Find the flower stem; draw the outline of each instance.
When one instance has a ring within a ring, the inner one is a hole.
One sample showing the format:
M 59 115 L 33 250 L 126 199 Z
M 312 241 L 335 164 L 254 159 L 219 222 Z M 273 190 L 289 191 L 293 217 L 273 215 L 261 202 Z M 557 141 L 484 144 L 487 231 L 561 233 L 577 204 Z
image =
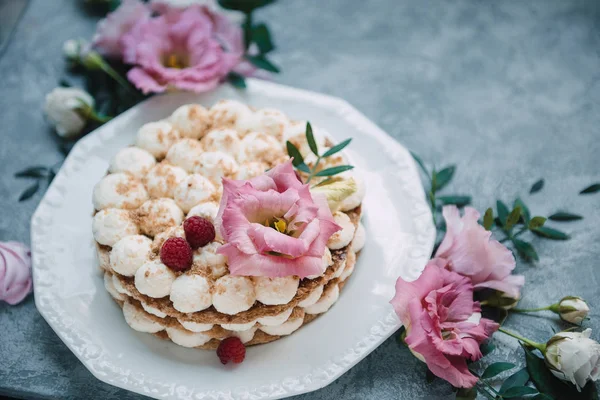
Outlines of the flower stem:
M 310 171 L 310 173 L 307 179 L 306 184 L 308 184 L 314 176 L 315 173 L 319 163 L 321 160 L 321 156 L 318 156 L 318 157 L 313 168 Z
M 519 313 L 536 312 L 541 311 L 550 310 L 552 306 L 549 306 L 545 307 L 536 308 L 526 309 L 521 309 L 515 308 L 511 309 L 511 311 Z
M 88 116 L 88 118 L 96 122 L 103 123 L 105 123 L 111 120 L 114 117 L 109 116 L 105 116 L 97 114 L 93 109 Z
M 137 95 L 139 95 L 123 77 L 106 62 L 102 62 L 100 65 L 100 68 L 126 90 Z
M 521 335 L 511 331 L 507 330 L 501 327 L 497 330 L 507 335 L 515 338 L 539 350 L 543 353 L 545 352 L 546 346 L 545 344 L 541 343 L 535 342 L 522 336 Z

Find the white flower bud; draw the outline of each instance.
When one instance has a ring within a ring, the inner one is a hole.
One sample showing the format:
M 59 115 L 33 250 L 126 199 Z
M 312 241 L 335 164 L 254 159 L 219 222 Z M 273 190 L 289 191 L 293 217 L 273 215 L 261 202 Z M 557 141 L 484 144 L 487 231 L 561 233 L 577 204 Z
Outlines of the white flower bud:
M 568 296 L 563 298 L 553 310 L 559 314 L 561 319 L 574 324 L 580 324 L 587 316 L 589 312 L 589 308 L 586 302 L 582 298 L 574 296 Z
M 72 39 L 65 41 L 63 44 L 63 52 L 66 58 L 70 60 L 77 60 L 79 57 L 81 49 L 81 44 L 79 40 Z
M 560 379 L 573 383 L 579 392 L 589 380 L 596 381 L 600 376 L 600 344 L 589 338 L 591 334 L 591 329 L 587 329 L 582 332 L 561 332 L 555 335 L 548 341 L 545 353 L 545 357 L 546 363 L 554 375 Z
M 57 87 L 46 95 L 44 110 L 48 119 L 54 126 L 59 136 L 66 138 L 73 138 L 79 134 L 86 124 L 85 109 L 94 107 L 94 100 L 90 94 L 78 88 L 69 88 Z

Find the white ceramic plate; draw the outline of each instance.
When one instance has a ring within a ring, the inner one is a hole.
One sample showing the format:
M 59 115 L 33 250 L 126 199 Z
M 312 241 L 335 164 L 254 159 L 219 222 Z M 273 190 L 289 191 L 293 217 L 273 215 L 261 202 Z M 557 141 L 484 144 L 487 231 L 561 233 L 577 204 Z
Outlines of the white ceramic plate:
M 261 81 L 250 80 L 244 92 L 225 85 L 210 94 L 172 94 L 157 96 L 129 110 L 79 141 L 68 157 L 32 218 L 32 247 L 35 299 L 37 308 L 61 339 L 97 378 L 107 383 L 152 397 L 175 399 L 275 399 L 316 390 L 332 382 L 371 352 L 401 325 L 388 302 L 393 295 L 395 281 L 398 276 L 415 280 L 424 266 L 433 247 L 434 229 L 415 165 L 408 151 L 346 102 L 336 98 Z M 330 132 L 336 140 L 353 137 L 349 152 L 355 166 L 361 169 L 367 182 L 367 194 L 364 202 L 367 243 L 358 260 L 357 266 L 336 305 L 323 316 L 288 337 L 270 344 L 249 348 L 245 362 L 236 366 L 222 366 L 213 351 L 190 350 L 130 329 L 124 320 L 121 310 L 105 291 L 95 256 L 91 227 L 92 212 L 91 195 L 93 186 L 106 172 L 110 157 L 119 149 L 133 142 L 137 129 L 144 123 L 166 117 L 179 105 L 195 102 L 208 106 L 223 98 L 238 99 L 256 107 L 276 107 L 295 119 L 306 119 Z

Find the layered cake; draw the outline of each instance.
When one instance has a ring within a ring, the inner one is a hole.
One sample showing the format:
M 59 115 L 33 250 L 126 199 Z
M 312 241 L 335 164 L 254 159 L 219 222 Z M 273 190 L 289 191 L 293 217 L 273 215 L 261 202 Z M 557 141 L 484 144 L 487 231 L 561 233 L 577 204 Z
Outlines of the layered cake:
M 145 124 L 139 129 L 134 145 L 120 150 L 111 160 L 108 173 L 96 184 L 93 194 L 94 215 L 92 227 L 106 290 L 122 308 L 125 321 L 136 331 L 151 333 L 185 347 L 216 349 L 225 338 L 238 337 L 246 346 L 270 342 L 290 334 L 331 308 L 354 269 L 357 256 L 365 242 L 364 229 L 360 222 L 364 183 L 350 167 L 334 168 L 349 162 L 342 151 L 323 157 L 334 144 L 325 132 L 316 128 L 308 137 L 306 121 L 292 121 L 280 111 L 273 109 L 253 109 L 237 101 L 223 100 L 208 109 L 196 104 L 184 105 L 166 119 Z M 296 152 L 295 161 L 290 159 L 290 146 Z

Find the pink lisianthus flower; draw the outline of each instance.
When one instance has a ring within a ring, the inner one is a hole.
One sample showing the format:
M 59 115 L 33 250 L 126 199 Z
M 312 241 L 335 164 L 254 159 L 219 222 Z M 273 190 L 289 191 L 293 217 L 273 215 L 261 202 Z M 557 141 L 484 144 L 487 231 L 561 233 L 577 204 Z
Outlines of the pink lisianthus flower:
M 191 6 L 185 9 L 167 9 L 164 14 L 152 18 L 140 20 L 122 37 L 123 55 L 124 62 L 135 66 L 127 73 L 128 79 L 139 89 L 145 93 L 156 92 L 163 92 L 170 89 L 204 92 L 215 88 L 242 59 L 244 49 L 241 29 L 222 16 L 212 12 L 207 7 Z
M 113 12 L 109 13 L 105 19 L 101 20 L 98 24 L 96 32 L 93 38 L 93 46 L 104 55 L 118 58 L 122 57 L 123 52 L 122 37 L 137 23 L 148 20 L 151 15 L 151 11 L 141 0 L 123 0 L 120 6 Z
M 489 288 L 502 292 L 509 298 L 520 299 L 520 290 L 524 283 L 524 276 L 511 274 L 516 265 L 515 259 L 511 251 L 496 240 L 490 240 L 491 232 L 485 230 L 478 222 L 480 215 L 473 207 L 466 207 L 462 219 L 456 206 L 444 206 L 443 213 L 446 223 L 446 233 L 435 255 L 448 261 L 448 269 L 470 278 L 475 289 Z
M 290 160 L 253 179 L 246 181 L 223 180 L 223 194 L 217 219 L 221 234 L 226 243 L 217 251 L 227 257 L 230 273 L 236 275 L 279 277 L 295 275 L 302 277 L 324 273 L 323 258 L 327 242 L 333 233 L 341 229 L 334 221 L 326 199 L 319 195 L 311 195 L 308 185 L 303 184 L 298 180 Z
M 9 304 L 14 305 L 20 302 L 30 293 L 32 288 L 31 265 L 31 256 L 29 248 L 23 244 L 18 242 L 0 242 L 0 300 L 7 302 Z
M 399 278 L 396 283 L 396 294 L 390 302 L 406 329 L 407 334 L 405 341 L 413 353 L 425 362 L 432 373 L 457 387 L 469 388 L 475 385 L 477 378 L 469 372 L 466 361 L 469 359 L 475 361 L 483 356 L 478 346 L 498 329 L 499 325 L 491 320 L 481 317 L 481 309 L 479 304 L 473 300 L 473 286 L 468 278 L 445 269 L 444 260 L 436 259 L 430 261 L 419 278 L 411 283 Z

